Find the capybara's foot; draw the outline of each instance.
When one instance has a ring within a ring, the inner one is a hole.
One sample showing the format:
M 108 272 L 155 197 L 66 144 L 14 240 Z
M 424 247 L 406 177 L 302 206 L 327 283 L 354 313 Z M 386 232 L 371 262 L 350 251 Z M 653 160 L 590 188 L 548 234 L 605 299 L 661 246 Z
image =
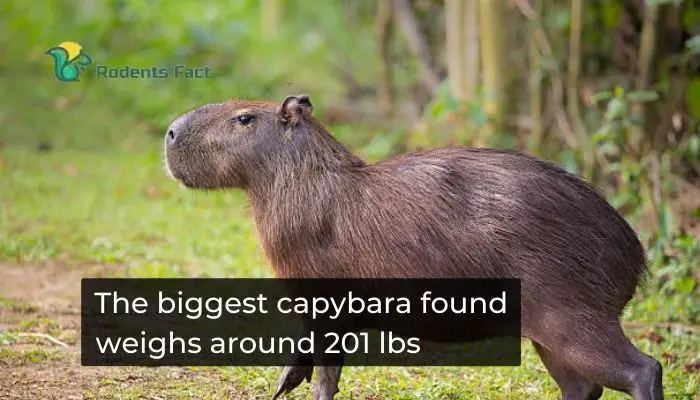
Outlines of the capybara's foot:
M 291 391 L 300 385 L 305 378 L 310 383 L 313 371 L 313 366 L 287 366 L 284 370 L 279 379 L 276 391 L 272 399 L 275 400 L 280 396 Z
M 327 366 L 327 367 L 318 367 L 318 376 L 314 393 L 313 400 L 333 400 L 333 397 L 339 392 L 338 384 L 341 373 L 341 367 Z

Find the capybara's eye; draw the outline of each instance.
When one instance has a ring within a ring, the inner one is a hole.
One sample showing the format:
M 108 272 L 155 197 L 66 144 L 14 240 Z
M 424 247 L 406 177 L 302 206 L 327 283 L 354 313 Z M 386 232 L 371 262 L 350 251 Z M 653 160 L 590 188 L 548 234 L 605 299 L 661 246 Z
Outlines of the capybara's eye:
M 235 121 L 243 125 L 247 125 L 251 123 L 255 118 L 254 116 L 246 114 L 244 114 L 235 118 Z

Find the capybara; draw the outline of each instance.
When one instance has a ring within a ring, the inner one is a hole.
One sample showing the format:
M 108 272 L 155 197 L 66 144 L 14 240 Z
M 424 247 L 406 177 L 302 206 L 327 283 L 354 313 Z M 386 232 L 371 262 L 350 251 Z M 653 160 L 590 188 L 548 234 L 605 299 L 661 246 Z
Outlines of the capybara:
M 202 106 L 177 118 L 166 131 L 165 148 L 167 167 L 172 176 L 190 189 L 216 189 L 238 188 L 247 191 L 262 247 L 278 278 L 455 278 L 484 277 L 521 279 L 522 336 L 529 338 L 566 400 L 599 399 L 605 387 L 622 391 L 639 400 L 663 399 L 661 363 L 639 351 L 624 335 L 619 322 L 621 312 L 646 274 L 645 253 L 634 231 L 607 201 L 586 182 L 548 162 L 510 150 L 446 148 L 399 156 L 369 165 L 341 145 L 313 116 L 309 96 L 287 96 L 281 103 L 237 101 Z M 318 367 L 314 399 L 331 399 L 337 394 L 341 367 Z M 286 367 L 275 396 L 296 387 L 313 372 L 313 367 Z

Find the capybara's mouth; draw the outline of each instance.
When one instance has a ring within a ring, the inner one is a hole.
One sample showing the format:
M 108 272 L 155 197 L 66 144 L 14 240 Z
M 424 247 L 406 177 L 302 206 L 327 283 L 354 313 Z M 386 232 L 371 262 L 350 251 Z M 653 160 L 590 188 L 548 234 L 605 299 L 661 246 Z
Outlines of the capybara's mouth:
M 178 179 L 181 184 L 189 189 L 195 189 L 199 187 L 194 184 L 194 183 L 188 180 L 184 179 Z
M 167 149 L 166 150 L 164 160 L 164 169 L 167 175 L 171 177 L 173 179 L 179 181 L 183 180 L 182 179 L 181 175 L 171 167 L 168 154 Z
M 209 181 L 204 181 L 195 177 L 191 176 L 192 174 L 190 172 L 189 176 L 182 171 L 176 168 L 172 168 L 168 165 L 166 165 L 167 172 L 172 178 L 180 183 L 188 189 L 209 190 L 215 189 L 216 187 L 211 185 Z
M 172 167 L 168 155 L 166 151 L 165 162 L 165 171 L 172 179 L 177 181 L 181 183 L 185 186 L 189 188 L 193 188 L 194 186 L 192 182 L 186 178 L 182 172 L 177 169 Z
M 174 180 L 178 181 L 179 182 L 186 187 L 192 189 L 196 187 L 192 181 L 191 179 L 187 179 L 183 174 L 176 170 L 169 169 L 170 173 Z

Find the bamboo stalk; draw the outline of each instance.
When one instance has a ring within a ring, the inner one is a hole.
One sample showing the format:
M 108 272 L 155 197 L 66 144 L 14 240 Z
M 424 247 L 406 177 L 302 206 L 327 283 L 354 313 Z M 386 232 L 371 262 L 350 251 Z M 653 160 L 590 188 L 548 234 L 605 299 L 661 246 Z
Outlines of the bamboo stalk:
M 481 72 L 483 79 L 484 97 L 484 109 L 490 120 L 486 133 L 487 135 L 502 131 L 505 117 L 505 93 L 508 73 L 505 68 L 506 29 L 504 4 L 500 1 L 481 0 L 479 6 L 481 41 Z
M 382 62 L 382 73 L 383 79 L 379 91 L 379 102 L 382 114 L 392 118 L 395 98 L 393 71 L 390 56 L 390 51 L 392 19 L 393 7 L 392 0 L 378 1 L 377 24 L 377 31 L 380 55 Z
M 530 107 L 531 125 L 531 130 L 530 151 L 538 156 L 541 152 L 541 146 L 543 129 L 542 118 L 543 86 L 541 80 L 538 78 L 536 82 L 532 82 L 531 91 Z M 533 28 L 529 34 L 528 43 L 530 67 L 530 77 L 532 78 L 540 75 L 541 67 L 541 57 L 533 22 Z M 535 0 L 535 18 L 537 22 L 541 21 L 543 4 L 543 0 Z
M 594 169 L 594 155 L 592 146 L 588 137 L 587 130 L 581 116 L 579 104 L 578 86 L 580 78 L 580 67 L 582 24 L 582 0 L 571 0 L 571 10 L 569 46 L 569 51 L 567 63 L 568 68 L 566 93 L 568 114 L 571 119 L 573 127 L 580 141 L 583 161 L 583 176 L 591 179 Z
M 464 71 L 466 67 L 465 60 L 463 56 L 465 45 L 465 15 L 464 10 L 465 2 L 470 0 L 445 0 L 446 36 L 447 66 L 450 88 L 452 95 L 457 99 L 462 100 L 466 98 L 464 77 L 465 77 Z
M 464 67 L 462 72 L 464 85 L 465 98 L 469 100 L 475 99 L 478 93 L 480 78 L 480 49 L 479 26 L 479 4 L 477 0 L 464 0 L 463 14 L 464 28 L 464 39 L 463 63 Z

